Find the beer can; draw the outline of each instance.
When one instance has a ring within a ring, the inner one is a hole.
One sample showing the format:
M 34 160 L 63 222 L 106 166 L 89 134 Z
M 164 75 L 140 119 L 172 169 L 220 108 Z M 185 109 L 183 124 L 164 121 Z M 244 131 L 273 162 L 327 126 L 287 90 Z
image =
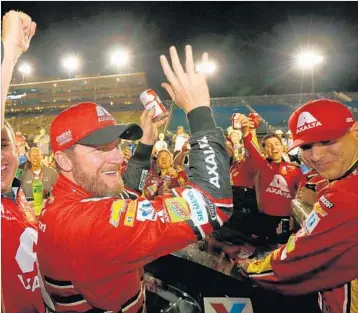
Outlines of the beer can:
M 164 106 L 159 97 L 154 90 L 150 89 L 146 89 L 143 93 L 140 94 L 140 100 L 144 106 L 145 110 L 150 110 L 154 108 L 155 112 L 153 118 L 154 123 L 163 119 L 169 115 L 169 113 Z
M 260 115 L 258 113 L 254 112 L 253 112 L 249 114 L 249 118 L 254 122 L 254 127 L 255 129 L 258 128 L 260 123 L 262 119 Z
M 238 118 L 239 114 L 238 113 L 234 113 L 232 116 L 232 128 L 238 130 L 236 129 L 241 129 L 241 124 L 239 123 Z

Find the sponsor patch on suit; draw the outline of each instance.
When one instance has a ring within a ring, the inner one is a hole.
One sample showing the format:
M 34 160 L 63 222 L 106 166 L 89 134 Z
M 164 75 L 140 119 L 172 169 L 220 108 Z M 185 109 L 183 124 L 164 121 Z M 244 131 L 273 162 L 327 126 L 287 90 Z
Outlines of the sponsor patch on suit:
M 147 200 L 142 200 L 144 201 L 139 202 L 136 216 L 136 219 L 143 222 L 147 220 L 154 221 L 158 220 L 157 219 L 157 214 L 151 203 Z
M 125 206 L 126 204 L 124 200 L 117 200 L 113 202 L 111 207 L 110 224 L 117 228 L 118 227 L 121 215 L 121 213 L 125 210 Z
M 130 202 L 129 203 L 126 212 L 124 220 L 124 225 L 129 227 L 133 227 L 134 226 L 134 222 L 137 208 L 137 201 L 132 201 Z
M 185 221 L 190 219 L 190 211 L 188 206 L 184 198 L 180 197 L 175 197 L 177 198 L 166 199 L 165 202 L 166 208 L 167 208 L 170 220 L 172 223 L 181 222 Z

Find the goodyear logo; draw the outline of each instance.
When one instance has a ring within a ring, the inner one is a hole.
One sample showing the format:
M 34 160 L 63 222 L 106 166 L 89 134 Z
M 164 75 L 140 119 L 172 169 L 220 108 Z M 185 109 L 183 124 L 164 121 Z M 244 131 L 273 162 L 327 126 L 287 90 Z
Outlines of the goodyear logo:
M 121 214 L 125 209 L 125 201 L 123 200 L 117 200 L 113 202 L 111 207 L 110 224 L 117 228 L 118 227 L 121 215 Z
M 134 225 L 135 216 L 137 207 L 137 201 L 131 201 L 128 205 L 126 213 L 124 220 L 124 225 L 129 227 L 133 227 Z
M 190 214 L 189 209 L 184 198 L 176 197 L 178 198 L 169 199 L 165 200 L 165 202 L 171 222 L 175 223 L 180 222 L 191 219 L 190 218 Z

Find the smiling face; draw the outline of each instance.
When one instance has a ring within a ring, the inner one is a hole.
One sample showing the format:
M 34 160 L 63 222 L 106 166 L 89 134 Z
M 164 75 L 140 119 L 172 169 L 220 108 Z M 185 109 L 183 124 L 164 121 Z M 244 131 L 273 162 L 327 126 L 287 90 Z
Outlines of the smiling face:
M 311 144 L 301 146 L 302 152 L 302 157 L 310 168 L 314 168 L 323 177 L 330 180 L 333 180 L 343 176 L 358 158 L 358 124 L 357 122 L 353 128 L 343 136 L 338 139 Z
M 264 151 L 268 158 L 269 158 L 275 162 L 280 162 L 282 159 L 283 151 L 283 147 L 282 143 L 279 138 L 278 138 L 275 136 L 268 138 L 263 141 L 264 149 Z
M 170 153 L 170 152 L 163 150 L 159 152 L 157 158 L 157 164 L 160 170 L 167 169 L 171 167 L 172 165 L 172 157 Z
M 1 132 L 1 192 L 7 192 L 11 190 L 12 183 L 15 176 L 16 171 L 18 167 L 18 157 L 16 151 L 15 140 L 11 129 L 7 127 L 4 127 Z
M 120 169 L 123 162 L 123 156 L 120 147 L 119 148 L 120 139 L 116 139 L 111 143 L 106 145 L 93 147 L 77 144 L 72 151 L 66 153 L 71 162 L 70 170 L 65 176 L 72 180 L 79 185 L 89 193 L 94 196 L 120 196 L 123 190 L 123 181 L 120 173 Z
M 41 151 L 39 148 L 34 148 L 34 147 L 30 149 L 29 154 L 29 160 L 33 168 L 37 169 L 38 168 L 41 166 L 43 158 Z

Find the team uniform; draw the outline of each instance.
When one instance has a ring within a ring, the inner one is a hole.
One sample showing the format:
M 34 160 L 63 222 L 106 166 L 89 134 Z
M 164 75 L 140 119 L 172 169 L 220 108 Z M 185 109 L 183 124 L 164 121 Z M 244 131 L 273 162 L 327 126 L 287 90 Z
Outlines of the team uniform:
M 143 198 L 132 200 L 123 195 L 123 199 L 110 197 L 104 198 L 94 198 L 79 186 L 69 181 L 61 175 L 53 190 L 54 202 L 46 206 L 40 220 L 39 248 L 38 255 L 41 272 L 44 280 L 44 292 L 48 312 L 145 312 L 145 295 L 142 266 L 159 257 L 180 249 L 206 236 L 222 225 L 229 217 L 232 205 L 232 195 L 229 183 L 229 163 L 222 131 L 216 128 L 209 108 L 197 108 L 188 114 L 189 123 L 192 127 L 191 146 L 191 177 L 185 186 L 172 189 L 170 194 L 158 197 L 153 202 Z M 136 167 L 131 167 L 131 163 L 138 160 L 139 145 L 134 155 L 130 160 L 125 175 L 125 182 L 131 184 L 131 195 L 139 191 L 141 175 Z M 192 125 L 191 121 L 198 120 L 199 115 L 204 121 L 199 125 Z M 131 168 L 137 170 L 137 174 L 128 174 Z M 150 151 L 146 158 L 150 162 Z
M 251 133 L 244 140 L 245 147 L 248 149 L 254 167 L 260 170 L 260 178 L 259 185 L 260 189 L 255 192 L 259 192 L 259 206 L 261 211 L 268 215 L 275 216 L 291 216 L 291 201 L 295 196 L 297 188 L 303 178 L 303 175 L 299 168 L 292 164 L 284 161 L 277 163 L 272 162 L 269 160 L 264 158 L 257 149 L 252 139 Z
M 2 252 L 1 256 L 2 276 L 2 300 L 6 312 L 15 313 L 31 313 L 44 312 L 44 308 L 41 296 L 39 280 L 36 261 L 36 254 L 38 234 L 35 214 L 27 202 L 23 191 L 19 188 L 20 184 L 18 180 L 15 179 L 12 192 L 9 194 L 2 194 L 1 207 L 1 246 Z
M 265 259 L 256 261 L 249 265 L 246 271 L 247 275 L 263 286 L 287 294 L 296 295 L 319 291 L 319 304 L 323 313 L 358 313 L 358 267 L 357 263 L 358 247 L 358 162 L 342 177 L 331 182 L 322 188 L 317 190 L 318 196 L 312 212 L 306 220 L 303 228 L 289 238 L 287 244 L 276 250 Z

